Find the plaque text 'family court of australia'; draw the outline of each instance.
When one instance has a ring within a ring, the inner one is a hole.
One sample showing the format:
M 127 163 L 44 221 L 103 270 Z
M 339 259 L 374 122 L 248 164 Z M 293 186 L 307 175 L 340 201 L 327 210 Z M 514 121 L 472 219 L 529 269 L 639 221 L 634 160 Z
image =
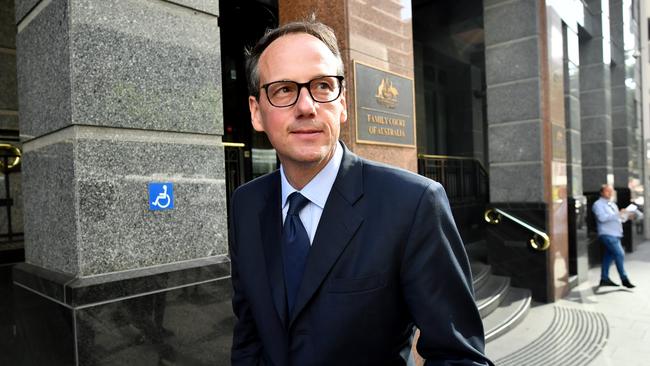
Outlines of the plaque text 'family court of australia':
M 357 143 L 365 143 L 387 145 L 414 146 L 414 95 L 413 80 L 406 77 L 372 67 L 355 61 L 354 66 L 357 133 L 356 137 Z

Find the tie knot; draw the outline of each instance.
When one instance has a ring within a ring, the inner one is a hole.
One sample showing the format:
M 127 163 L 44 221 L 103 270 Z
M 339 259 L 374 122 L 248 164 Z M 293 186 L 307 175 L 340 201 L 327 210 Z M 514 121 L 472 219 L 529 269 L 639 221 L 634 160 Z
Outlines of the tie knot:
M 294 192 L 288 196 L 289 204 L 288 215 L 297 215 L 305 206 L 310 200 L 305 197 L 298 192 Z

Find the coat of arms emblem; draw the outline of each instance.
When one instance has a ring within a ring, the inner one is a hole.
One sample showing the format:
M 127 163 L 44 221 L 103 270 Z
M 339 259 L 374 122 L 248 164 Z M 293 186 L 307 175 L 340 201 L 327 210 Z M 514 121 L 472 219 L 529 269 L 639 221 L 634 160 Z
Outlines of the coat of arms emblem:
M 380 83 L 377 89 L 377 92 L 375 96 L 378 103 L 383 106 L 392 109 L 396 107 L 398 100 L 399 93 L 397 89 L 393 84 L 388 78 L 383 78 Z

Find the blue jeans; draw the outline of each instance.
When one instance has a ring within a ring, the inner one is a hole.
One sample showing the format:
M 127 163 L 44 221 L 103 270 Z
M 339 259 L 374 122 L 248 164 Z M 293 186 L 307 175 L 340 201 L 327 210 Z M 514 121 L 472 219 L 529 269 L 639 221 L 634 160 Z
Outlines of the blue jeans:
M 602 235 L 598 237 L 605 248 L 605 250 L 602 261 L 601 275 L 601 279 L 605 279 L 609 278 L 609 267 L 611 266 L 611 262 L 614 261 L 621 280 L 628 278 L 624 268 L 624 250 L 621 244 L 620 238 L 618 237 L 606 235 Z

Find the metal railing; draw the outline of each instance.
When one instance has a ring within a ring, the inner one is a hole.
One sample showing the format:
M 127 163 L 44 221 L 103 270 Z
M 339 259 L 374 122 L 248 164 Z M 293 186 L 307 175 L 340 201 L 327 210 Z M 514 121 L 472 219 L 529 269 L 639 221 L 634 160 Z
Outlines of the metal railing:
M 463 157 L 439 155 L 418 154 L 418 172 L 422 175 L 437 181 L 442 184 L 445 189 L 451 204 L 466 203 L 485 203 L 489 202 L 488 174 L 478 159 Z
M 506 212 L 497 208 L 490 208 L 485 211 L 484 218 L 487 223 L 495 225 L 500 223 L 502 218 L 503 217 L 507 218 L 513 222 L 533 233 L 533 235 L 528 242 L 533 249 L 540 251 L 546 251 L 550 246 L 550 238 L 545 232 Z

